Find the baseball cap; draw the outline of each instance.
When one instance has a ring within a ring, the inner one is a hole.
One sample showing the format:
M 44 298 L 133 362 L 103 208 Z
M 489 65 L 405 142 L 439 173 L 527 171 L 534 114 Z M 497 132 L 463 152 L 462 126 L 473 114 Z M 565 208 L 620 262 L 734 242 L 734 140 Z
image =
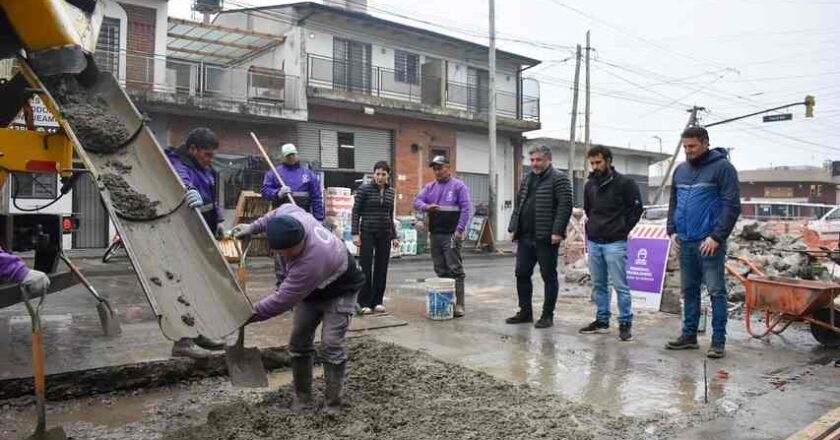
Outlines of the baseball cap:
M 429 163 L 429 167 L 432 167 L 436 165 L 447 165 L 450 163 L 448 159 L 443 156 L 439 155 L 433 158 Z
M 291 248 L 301 242 L 304 238 L 305 233 L 303 225 L 296 219 L 288 215 L 282 215 L 268 220 L 266 227 L 266 235 L 271 249 L 280 250 Z
M 294 144 L 288 143 L 281 146 L 281 154 L 283 158 L 293 154 L 297 154 L 297 150 Z

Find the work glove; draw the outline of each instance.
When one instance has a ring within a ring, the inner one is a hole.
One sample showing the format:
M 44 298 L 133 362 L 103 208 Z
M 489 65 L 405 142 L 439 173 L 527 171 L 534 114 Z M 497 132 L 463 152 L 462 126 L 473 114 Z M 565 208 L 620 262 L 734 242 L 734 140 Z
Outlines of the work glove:
M 215 235 L 216 239 L 220 241 L 225 238 L 225 231 L 223 223 L 219 223 L 216 228 Z
M 285 185 L 281 186 L 277 194 L 277 199 L 280 201 L 287 201 L 287 197 L 291 192 L 291 188 Z
M 235 239 L 242 239 L 247 237 L 251 235 L 251 225 L 247 224 L 239 224 L 233 227 L 231 232 Z
M 202 196 L 196 189 L 191 189 L 186 192 L 185 198 L 187 205 L 191 208 L 198 208 L 202 206 L 203 202 Z
M 46 294 L 50 284 L 50 278 L 44 273 L 37 270 L 30 270 L 21 283 L 21 287 L 31 296 L 41 296 Z

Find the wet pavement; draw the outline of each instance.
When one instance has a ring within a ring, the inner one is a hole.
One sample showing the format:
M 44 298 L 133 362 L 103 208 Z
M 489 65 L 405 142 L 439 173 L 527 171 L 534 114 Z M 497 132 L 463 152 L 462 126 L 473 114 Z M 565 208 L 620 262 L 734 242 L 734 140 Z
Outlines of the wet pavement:
M 636 310 L 633 342 L 619 342 L 615 323 L 608 335 L 579 335 L 576 330 L 592 320 L 593 310 L 585 288 L 562 286 L 553 329 L 538 330 L 529 325 L 506 325 L 503 319 L 515 312 L 513 258 L 467 259 L 467 318 L 448 321 L 430 321 L 424 318 L 424 292 L 417 279 L 432 277 L 431 264 L 423 259 L 392 265 L 386 302 L 395 322 L 406 321 L 408 326 L 356 332 L 431 354 L 436 358 L 490 374 L 503 380 L 527 384 L 575 402 L 586 403 L 615 414 L 638 416 L 701 414 L 702 423 L 677 437 L 689 439 L 783 439 L 840 404 L 840 370 L 832 365 L 840 352 L 820 347 L 805 327 L 793 326 L 783 335 L 765 341 L 752 339 L 744 332 L 742 320 L 730 319 L 726 359 L 706 360 L 707 336 L 701 337 L 701 350 L 674 352 L 663 349 L 664 343 L 679 333 L 680 319 L 675 315 Z M 47 366 L 48 373 L 69 369 L 168 358 L 170 344 L 162 338 L 132 275 L 112 274 L 95 276 L 92 283 L 117 304 L 123 319 L 123 336 L 108 340 L 99 330 L 93 301 L 82 290 L 56 294 L 48 297 L 46 347 L 62 362 Z M 19 307 L 0 310 L 0 378 L 28 376 L 28 321 L 21 318 L 26 313 Z M 251 331 L 256 345 L 285 343 L 284 318 L 263 325 L 267 329 Z M 249 281 L 250 292 L 268 292 L 273 281 L 270 266 L 255 268 Z M 354 318 L 354 325 L 369 329 L 378 318 Z M 704 363 L 708 382 L 708 404 L 704 403 Z M 535 276 L 535 290 L 540 293 L 542 284 Z M 115 397 L 113 405 L 121 406 L 123 401 Z M 157 404 L 146 402 L 147 412 Z M 542 296 L 537 294 L 537 308 Z

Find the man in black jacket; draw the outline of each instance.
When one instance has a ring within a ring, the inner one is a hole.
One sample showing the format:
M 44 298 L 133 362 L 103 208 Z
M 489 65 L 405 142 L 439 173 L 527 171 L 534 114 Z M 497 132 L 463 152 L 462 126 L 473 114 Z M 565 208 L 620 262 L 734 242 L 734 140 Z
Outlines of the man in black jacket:
M 531 279 L 535 264 L 539 262 L 541 275 L 545 285 L 543 309 L 541 317 L 535 325 L 536 328 L 547 328 L 553 326 L 553 315 L 559 288 L 557 269 L 559 243 L 565 238 L 566 229 L 572 212 L 572 194 L 569 180 L 565 174 L 553 168 L 551 161 L 551 150 L 544 145 L 529 149 L 531 171 L 525 177 L 519 191 L 509 229 L 517 243 L 516 268 L 516 275 L 519 310 L 516 315 L 505 320 L 508 324 L 533 323 L 532 302 L 533 285 Z
M 639 187 L 634 181 L 618 173 L 611 165 L 612 155 L 608 147 L 594 146 L 586 153 L 592 170 L 584 188 L 584 209 L 587 216 L 586 231 L 588 243 L 589 267 L 597 308 L 596 320 L 580 330 L 582 334 L 606 333 L 609 328 L 611 295 L 609 290 L 608 277 L 616 291 L 619 310 L 619 339 L 626 342 L 632 338 L 631 329 L 633 316 L 631 296 L 626 278 L 627 240 L 629 234 L 641 217 L 643 208 Z

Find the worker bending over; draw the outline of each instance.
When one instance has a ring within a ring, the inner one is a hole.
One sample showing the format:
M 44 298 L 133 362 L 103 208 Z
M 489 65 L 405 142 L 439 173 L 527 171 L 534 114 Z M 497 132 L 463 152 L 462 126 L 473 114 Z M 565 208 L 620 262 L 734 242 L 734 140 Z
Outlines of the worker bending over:
M 295 394 L 293 408 L 300 409 L 312 403 L 312 391 L 314 340 L 316 328 L 321 324 L 320 358 L 324 366 L 326 411 L 334 413 L 340 410 L 347 357 L 345 336 L 355 309 L 356 297 L 366 279 L 342 241 L 326 229 L 314 217 L 297 206 L 286 203 L 250 224 L 241 224 L 234 227 L 233 235 L 240 239 L 255 234 L 266 233 L 270 248 L 275 250 L 278 286 L 275 292 L 254 305 L 255 314 L 250 322 L 267 320 L 295 308 L 293 327 L 289 345 L 292 358 L 293 379 Z

